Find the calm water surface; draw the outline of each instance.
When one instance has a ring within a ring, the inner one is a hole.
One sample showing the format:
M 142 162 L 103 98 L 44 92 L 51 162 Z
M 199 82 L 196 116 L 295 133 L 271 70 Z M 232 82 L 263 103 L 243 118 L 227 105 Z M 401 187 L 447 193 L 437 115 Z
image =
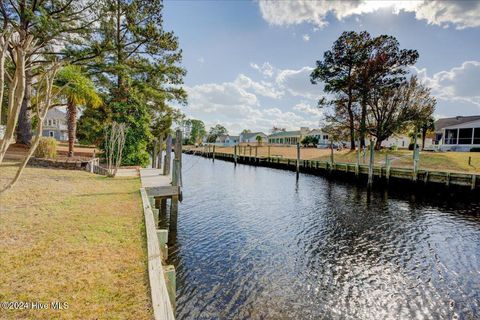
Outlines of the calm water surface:
M 375 191 L 368 197 L 365 189 L 351 184 L 331 181 L 324 178 L 301 174 L 297 182 L 294 172 L 240 165 L 235 168 L 232 163 L 184 155 L 184 198 L 178 218 L 178 232 L 171 234 L 170 259 L 177 269 L 177 319 L 480 319 L 480 203 L 449 203 L 431 196 L 426 199 Z

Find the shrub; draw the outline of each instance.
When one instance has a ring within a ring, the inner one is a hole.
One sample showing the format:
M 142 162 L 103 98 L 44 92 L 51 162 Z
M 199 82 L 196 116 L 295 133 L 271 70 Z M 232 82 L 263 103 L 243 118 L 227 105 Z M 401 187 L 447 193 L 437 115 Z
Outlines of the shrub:
M 41 137 L 38 145 L 34 153 L 35 157 L 42 158 L 48 158 L 52 159 L 56 157 L 57 153 L 57 142 L 54 138 L 48 137 Z
M 480 152 L 480 147 L 473 147 L 475 148 L 471 148 L 470 151 L 471 152 Z
M 392 147 L 391 145 L 389 149 L 393 151 L 397 151 L 398 149 L 397 145 L 392 145 Z

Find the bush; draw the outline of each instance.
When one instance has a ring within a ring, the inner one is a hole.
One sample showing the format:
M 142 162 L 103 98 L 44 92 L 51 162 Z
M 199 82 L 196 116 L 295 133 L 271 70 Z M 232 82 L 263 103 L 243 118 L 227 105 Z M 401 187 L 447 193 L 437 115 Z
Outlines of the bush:
M 391 145 L 389 149 L 393 151 L 397 151 L 398 149 L 397 145 L 392 145 L 392 147 Z
M 471 152 L 480 152 L 480 147 L 473 147 L 475 148 L 471 148 L 470 151 Z
M 414 150 L 414 144 L 412 143 L 410 143 L 408 147 L 408 150 Z
M 57 154 L 57 142 L 54 138 L 48 137 L 41 137 L 38 145 L 35 151 L 34 156 L 40 158 L 47 158 L 52 159 L 56 158 Z

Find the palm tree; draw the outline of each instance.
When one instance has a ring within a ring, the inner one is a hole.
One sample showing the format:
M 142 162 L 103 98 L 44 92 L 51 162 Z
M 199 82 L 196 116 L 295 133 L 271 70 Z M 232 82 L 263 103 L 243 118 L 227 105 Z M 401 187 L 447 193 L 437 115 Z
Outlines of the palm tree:
M 57 87 L 62 88 L 61 95 L 66 101 L 67 111 L 68 143 L 68 156 L 71 157 L 74 155 L 74 144 L 76 136 L 77 114 L 79 105 L 97 107 L 101 105 L 102 101 L 95 89 L 93 82 L 85 75 L 79 66 L 71 65 L 67 65 L 60 70 L 56 81 Z
M 262 136 L 258 135 L 257 134 L 256 138 L 258 145 L 261 145 L 262 141 Z

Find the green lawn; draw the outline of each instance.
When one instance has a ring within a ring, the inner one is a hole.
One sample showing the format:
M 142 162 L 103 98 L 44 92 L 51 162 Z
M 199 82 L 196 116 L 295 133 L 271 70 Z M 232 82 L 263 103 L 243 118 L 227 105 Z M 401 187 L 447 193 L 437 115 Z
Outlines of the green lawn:
M 35 301 L 45 303 L 56 301 L 67 302 L 69 307 L 65 310 L 0 310 L 0 319 L 151 319 L 152 315 L 149 293 L 143 215 L 139 191 L 140 181 L 136 178 L 108 178 L 79 171 L 27 168 L 16 186 L 0 198 L 0 301 Z M 0 183 L 4 184 L 7 178 L 13 174 L 13 166 L 0 167 Z

